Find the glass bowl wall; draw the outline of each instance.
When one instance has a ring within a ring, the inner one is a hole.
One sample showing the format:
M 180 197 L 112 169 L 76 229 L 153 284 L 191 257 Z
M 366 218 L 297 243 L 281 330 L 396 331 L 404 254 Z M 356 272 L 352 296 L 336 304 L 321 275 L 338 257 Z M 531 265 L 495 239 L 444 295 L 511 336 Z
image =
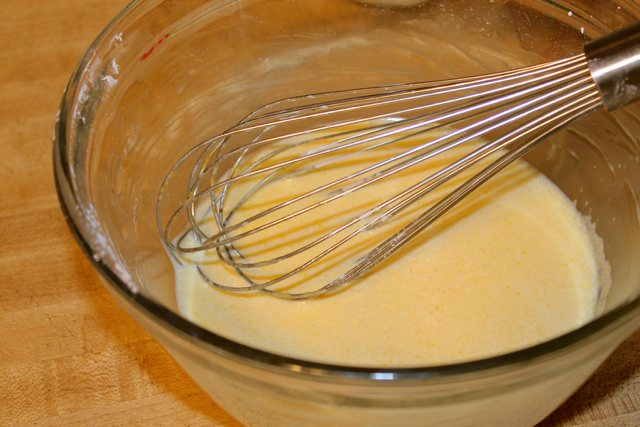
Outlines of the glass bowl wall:
M 115 298 L 166 347 L 176 360 L 219 404 L 248 426 L 533 426 L 576 390 L 618 344 L 640 325 L 640 251 L 639 162 L 640 110 L 635 105 L 613 114 L 601 112 L 582 120 L 533 151 L 526 159 L 552 179 L 596 224 L 612 269 L 613 284 L 603 315 L 582 328 L 541 345 L 499 357 L 450 366 L 377 370 L 324 365 L 264 352 L 227 340 L 181 318 L 175 300 L 173 268 L 158 235 L 155 210 L 160 183 L 178 158 L 197 143 L 228 128 L 260 106 L 285 97 L 332 90 L 472 75 L 518 67 L 578 53 L 584 41 L 638 20 L 640 7 L 630 2 L 458 1 L 418 2 L 406 7 L 342 0 L 192 0 L 162 1 L 136 0 L 107 27 L 85 54 L 73 75 L 63 99 L 54 142 L 55 171 L 61 203 L 74 234 Z M 169 198 L 161 215 L 165 218 L 181 201 Z

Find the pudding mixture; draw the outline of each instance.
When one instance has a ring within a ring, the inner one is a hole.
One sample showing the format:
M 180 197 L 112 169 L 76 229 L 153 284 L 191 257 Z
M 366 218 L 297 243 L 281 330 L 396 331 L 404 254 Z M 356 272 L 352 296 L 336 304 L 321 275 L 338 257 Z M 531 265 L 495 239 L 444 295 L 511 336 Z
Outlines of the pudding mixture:
M 524 161 L 518 161 L 501 172 L 379 267 L 337 293 L 308 300 L 284 300 L 260 293 L 241 294 L 221 291 L 205 283 L 195 266 L 200 263 L 207 276 L 223 284 L 246 285 L 236 271 L 218 261 L 214 250 L 180 258 L 182 265 L 176 264 L 177 297 L 182 315 L 218 334 L 259 349 L 296 358 L 334 364 L 371 367 L 409 367 L 448 364 L 492 356 L 535 345 L 576 328 L 595 317 L 611 279 L 601 243 L 589 221 L 555 185 Z M 274 227 L 261 236 L 240 241 L 237 247 L 248 260 L 261 260 L 286 253 L 367 210 L 366 206 L 385 200 L 461 156 L 458 149 L 425 164 L 336 201 L 303 217 L 286 222 L 286 228 Z M 366 232 L 319 264 L 296 275 L 294 280 L 282 284 L 279 289 L 298 291 L 319 288 L 344 272 L 360 258 L 470 176 L 466 175 L 446 184 L 384 224 Z M 268 202 L 287 199 L 303 190 L 363 168 L 353 159 L 319 171 L 275 182 L 256 194 L 235 216 L 244 218 L 264 209 Z M 252 276 L 262 280 L 274 278 L 301 262 L 289 260 L 277 265 L 262 268 Z M 366 153 L 368 162 L 406 150 L 402 146 Z M 213 222 L 203 209 L 203 229 Z M 190 232 L 184 239 L 185 247 L 194 243 Z M 234 188 L 242 195 L 242 184 Z M 229 200 L 240 199 L 231 192 Z M 415 138 L 404 143 L 415 144 Z

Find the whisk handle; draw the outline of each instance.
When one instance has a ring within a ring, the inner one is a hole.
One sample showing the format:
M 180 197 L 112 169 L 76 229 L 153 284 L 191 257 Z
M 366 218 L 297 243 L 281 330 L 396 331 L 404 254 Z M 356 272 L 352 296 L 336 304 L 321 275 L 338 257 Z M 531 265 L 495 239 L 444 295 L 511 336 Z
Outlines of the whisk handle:
M 612 111 L 621 108 L 634 102 L 640 100 L 640 21 L 633 24 L 585 43 L 584 50 L 592 77 L 597 86 L 606 109 Z

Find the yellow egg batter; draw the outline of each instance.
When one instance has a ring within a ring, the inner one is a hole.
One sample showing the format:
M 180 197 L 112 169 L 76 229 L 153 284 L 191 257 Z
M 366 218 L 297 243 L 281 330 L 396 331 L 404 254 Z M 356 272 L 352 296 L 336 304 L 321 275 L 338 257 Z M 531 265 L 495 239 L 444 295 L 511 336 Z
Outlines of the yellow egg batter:
M 447 364 L 492 356 L 537 344 L 576 328 L 593 318 L 602 302 L 601 292 L 611 282 L 601 243 L 589 222 L 554 184 L 524 161 L 517 162 L 495 177 L 378 268 L 335 295 L 300 301 L 283 300 L 259 293 L 245 294 L 218 291 L 202 280 L 195 266 L 200 263 L 208 275 L 223 284 L 244 284 L 235 271 L 215 260 L 214 251 L 181 258 L 182 265 L 176 264 L 177 297 L 181 313 L 190 320 L 218 334 L 259 349 L 297 358 L 341 365 L 376 367 L 408 367 Z M 264 255 L 284 254 L 308 240 L 310 234 L 317 237 L 346 219 L 367 211 L 362 207 L 389 197 L 450 162 L 459 153 L 455 150 L 432 161 L 313 212 L 311 217 L 298 218 L 259 237 L 237 244 L 247 259 L 264 259 Z M 442 187 L 383 226 L 365 232 L 361 238 L 335 252 L 326 262 L 296 275 L 294 282 L 283 285 L 287 290 L 298 284 L 304 289 L 318 288 L 344 272 L 376 243 L 380 243 L 461 182 L 462 177 Z M 280 181 L 255 195 L 236 215 L 243 218 L 263 209 L 268 201 L 283 200 L 300 191 L 316 187 L 319 179 L 330 180 L 363 167 L 352 159 L 313 173 Z M 293 259 L 290 264 L 266 267 L 254 276 L 261 279 L 274 277 L 295 265 Z M 396 146 L 366 154 L 368 159 L 388 157 L 407 148 Z M 187 246 L 194 244 L 190 233 L 183 242 Z

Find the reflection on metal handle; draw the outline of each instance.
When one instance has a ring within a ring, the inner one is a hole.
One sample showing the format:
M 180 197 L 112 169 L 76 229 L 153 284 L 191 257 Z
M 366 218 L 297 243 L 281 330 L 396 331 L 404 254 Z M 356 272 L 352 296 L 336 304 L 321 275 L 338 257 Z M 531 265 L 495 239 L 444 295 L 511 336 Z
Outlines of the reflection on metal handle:
M 584 48 L 591 74 L 597 86 L 607 110 L 611 111 L 621 108 L 634 102 L 640 100 L 640 22 L 638 22 L 586 43 Z

